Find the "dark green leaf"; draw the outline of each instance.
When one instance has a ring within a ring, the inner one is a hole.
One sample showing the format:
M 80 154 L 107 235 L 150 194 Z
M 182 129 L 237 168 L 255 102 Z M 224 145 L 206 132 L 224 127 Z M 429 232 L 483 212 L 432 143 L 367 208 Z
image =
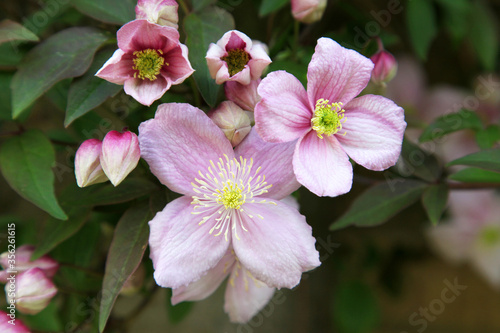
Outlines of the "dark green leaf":
M 11 113 L 11 96 L 10 85 L 13 77 L 13 73 L 0 72 L 0 120 L 9 120 L 12 118 Z
M 289 60 L 283 60 L 281 61 L 273 61 L 269 66 L 269 72 L 280 70 L 285 70 L 289 73 L 295 76 L 305 86 L 307 83 L 307 65 L 303 65 Z
M 435 156 L 428 153 L 412 143 L 404 137 L 402 148 L 401 155 L 395 167 L 400 175 L 405 177 L 414 176 L 418 177 L 429 182 L 432 182 L 438 179 L 441 174 L 441 169 Z
M 214 107 L 216 102 L 218 93 L 221 86 L 216 84 L 214 79 L 211 78 L 207 65 L 205 57 L 210 43 L 216 43 L 226 31 L 234 29 L 234 18 L 226 11 L 217 7 L 206 8 L 202 13 L 193 13 L 186 17 L 184 21 L 184 29 L 187 35 L 186 45 L 189 49 L 189 59 L 195 71 L 193 75 L 202 96 L 209 106 Z
M 0 150 L 0 168 L 5 178 L 11 187 L 21 196 L 47 212 L 55 218 L 66 220 L 67 216 L 59 205 L 55 196 L 54 189 L 54 175 L 51 168 L 55 163 L 55 153 L 51 143 L 41 131 L 35 130 L 31 130 L 20 135 L 6 140 Z
M 125 282 L 133 273 L 137 268 L 141 261 L 148 243 L 149 229 L 148 222 L 152 217 L 149 206 L 146 201 L 127 210 L 120 220 L 116 227 L 111 245 L 108 254 L 102 290 L 103 290 L 103 297 L 100 304 L 99 325 L 99 332 L 103 331 L 115 301 Z
M 483 125 L 479 117 L 472 111 L 463 109 L 455 113 L 450 113 L 438 118 L 424 130 L 419 139 L 420 142 L 424 142 L 438 139 L 448 134 L 465 129 L 471 129 L 477 131 L 482 130 Z
M 51 89 L 47 91 L 45 95 L 59 110 L 63 111 L 66 109 L 67 103 L 68 98 L 69 86 L 72 80 L 70 77 L 69 79 L 65 79 L 55 84 Z
M 193 302 L 182 302 L 174 306 L 171 302 L 171 298 L 172 294 L 170 288 L 166 295 L 166 304 L 168 313 L 168 317 L 171 323 L 176 324 L 180 323 L 190 312 L 194 304 Z
M 138 2 L 135 0 L 72 0 L 73 5 L 81 12 L 84 14 L 94 18 L 103 22 L 121 25 L 126 23 L 135 19 L 135 6 Z
M 193 0 L 191 1 L 193 8 L 193 10 L 198 12 L 210 5 L 214 5 L 217 1 L 218 0 Z
M 39 41 L 39 38 L 31 31 L 20 24 L 11 20 L 6 19 L 0 22 L 0 44 L 11 41 Z
M 463 169 L 447 177 L 452 180 L 463 182 L 486 183 L 500 183 L 500 173 L 495 172 L 476 168 L 466 168 L 468 169 Z
M 437 33 L 436 14 L 432 2 L 429 0 L 420 0 L 416 1 L 409 1 L 407 7 L 407 26 L 409 33 L 411 42 L 418 56 L 422 59 L 426 59 L 430 46 Z
M 447 166 L 458 165 L 464 165 L 471 166 L 493 171 L 500 172 L 500 149 L 490 149 L 488 150 L 483 150 L 479 152 L 471 154 L 455 160 L 448 163 Z
M 52 36 L 48 39 L 34 48 L 28 53 L 19 66 L 19 70 L 15 75 L 11 85 L 13 96 L 13 117 L 16 118 L 32 103 L 45 92 L 58 82 L 64 79 L 82 75 L 89 68 L 95 52 L 107 39 L 102 33 L 93 28 L 70 28 Z
M 47 307 L 40 312 L 34 315 L 26 316 L 22 318 L 23 322 L 24 323 L 29 326 L 31 330 L 42 331 L 50 331 L 54 332 L 59 331 L 59 332 L 63 331 L 63 325 L 59 317 L 57 302 L 58 304 L 57 299 L 54 298 L 48 305 Z
M 85 75 L 74 81 L 70 87 L 68 98 L 68 103 L 64 125 L 67 127 L 76 119 L 85 114 L 94 108 L 100 105 L 109 98 L 117 94 L 122 88 L 122 86 L 111 83 L 95 76 L 95 74 L 102 66 L 113 54 L 113 50 L 106 50 L 108 51 L 99 52 L 96 56 L 93 63 Z
M 487 7 L 482 1 L 474 1 L 469 13 L 468 23 L 470 28 L 469 35 L 469 39 L 473 46 L 480 61 L 485 68 L 490 71 L 494 71 L 499 45 L 499 40 L 497 20 L 491 8 Z
M 407 179 L 402 179 L 391 183 L 383 183 L 372 187 L 356 198 L 346 213 L 330 226 L 330 230 L 337 230 L 351 225 L 362 226 L 374 226 L 385 222 L 400 211 L 417 201 L 420 197 L 427 185 L 423 182 Z
M 437 225 L 446 207 L 449 192 L 448 188 L 444 183 L 439 185 L 433 185 L 426 189 L 423 194 L 422 199 L 422 203 L 425 210 L 430 220 L 433 225 Z
M 478 131 L 476 134 L 476 141 L 478 145 L 481 149 L 488 149 L 493 147 L 495 143 L 499 142 L 500 140 L 500 127 L 496 125 L 491 125 L 486 128 L 486 129 Z
M 291 1 L 289 0 L 262 0 L 261 4 L 259 8 L 259 14 L 260 16 L 264 16 L 269 14 L 278 10 Z

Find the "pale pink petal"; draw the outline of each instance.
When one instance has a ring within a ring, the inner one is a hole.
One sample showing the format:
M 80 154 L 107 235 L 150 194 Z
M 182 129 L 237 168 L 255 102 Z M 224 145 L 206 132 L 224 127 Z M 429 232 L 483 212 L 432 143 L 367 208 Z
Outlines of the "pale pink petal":
M 236 228 L 233 232 L 233 245 L 235 253 L 243 266 L 257 279 L 271 287 L 282 288 L 280 287 L 292 288 L 299 283 L 302 273 L 310 270 L 320 265 L 319 254 L 315 247 L 315 240 L 312 234 L 312 229 L 306 222 L 305 217 L 293 208 L 276 200 L 275 204 L 265 203 L 245 203 L 243 213 L 239 212 L 243 225 L 248 231 L 243 230 L 240 223 L 236 223 Z
M 276 199 L 282 199 L 300 187 L 300 185 L 297 181 L 294 174 L 292 164 L 296 141 L 284 143 L 270 143 L 263 141 L 253 128 L 248 136 L 235 148 L 235 155 L 248 159 L 252 158 L 254 162 L 254 168 L 261 167 L 260 175 L 265 175 L 266 182 L 273 185 L 263 196 Z
M 123 85 L 127 79 L 133 77 L 135 70 L 133 70 L 134 64 L 131 56 L 119 49 L 117 49 L 112 56 L 101 68 L 95 75 L 103 79 L 113 83 Z
M 21 273 L 16 276 L 16 295 L 15 293 L 16 308 L 21 312 L 27 314 L 36 314 L 43 310 L 57 293 L 57 289 L 53 283 L 40 268 L 35 267 Z M 10 285 L 6 284 L 6 291 Z M 6 294 L 10 297 L 9 293 Z
M 237 105 L 231 101 L 224 101 L 215 109 L 208 113 L 208 115 L 213 122 L 222 130 L 227 138 L 231 143 L 233 147 L 236 146 L 247 136 L 251 129 L 250 120 L 246 112 Z
M 226 155 L 231 160 L 234 156 L 232 146 L 223 133 L 202 111 L 188 104 L 178 103 L 160 104 L 154 118 L 142 123 L 139 127 L 139 140 L 142 157 L 147 161 L 153 174 L 165 185 L 174 191 L 189 195 L 196 195 L 191 184 L 199 176 L 198 171 L 206 173 L 210 165 L 209 160 L 216 161 Z
M 171 202 L 149 222 L 151 231 L 149 240 L 150 254 L 155 271 L 154 278 L 158 285 L 175 289 L 189 284 L 199 279 L 211 269 L 216 266 L 228 249 L 231 240 L 226 241 L 223 236 L 215 236 L 209 233 L 214 224 L 213 218 L 200 225 L 201 215 L 192 214 L 194 213 L 191 197 L 184 196 Z
M 162 76 L 158 76 L 156 80 L 152 81 L 148 79 L 132 78 L 126 81 L 124 85 L 124 89 L 125 93 L 131 96 L 139 102 L 144 105 L 149 106 L 155 101 L 161 98 L 166 91 L 170 88 L 171 82 L 167 80 Z
M 81 144 L 76 153 L 74 162 L 75 166 L 75 176 L 79 187 L 83 187 L 98 183 L 107 181 L 108 179 L 101 167 L 99 158 L 102 146 L 102 141 L 95 139 L 88 139 Z
M 296 20 L 306 23 L 312 23 L 320 20 L 326 8 L 327 0 L 291 0 L 292 14 Z
M 161 72 L 164 77 L 172 83 L 170 84 L 176 85 L 181 83 L 193 73 L 194 71 L 188 59 L 188 50 L 186 46 L 182 44 L 178 47 L 173 49 L 166 54 L 165 53 L 165 58 L 169 65 L 163 67 Z
M 347 193 L 351 189 L 353 173 L 351 164 L 346 153 L 342 149 L 341 145 L 335 138 L 335 136 L 324 136 L 324 139 L 320 139 L 317 135 L 315 131 L 311 131 L 304 137 L 299 140 L 296 147 L 293 160 L 294 171 L 298 181 L 316 195 L 321 196 L 336 196 Z
M 247 66 L 250 66 L 251 76 L 251 80 L 256 80 L 260 78 L 265 68 L 272 62 L 266 51 L 265 46 L 261 44 L 255 43 L 249 53 L 251 58 Z
M 282 199 L 281 198 L 281 203 L 282 202 L 296 209 L 296 210 L 300 210 L 300 206 L 298 201 L 294 196 L 290 195 Z
M 227 81 L 233 81 L 238 82 L 244 85 L 246 85 L 250 83 L 252 79 L 250 67 L 249 66 L 250 62 L 239 72 L 233 75 L 234 76 L 229 76 L 228 68 L 226 63 L 224 62 L 223 66 L 220 69 L 217 73 L 215 80 L 216 79 L 216 84 L 221 84 Z
M 369 95 L 365 95 L 349 102 L 345 107 L 345 120 L 342 131 L 345 131 L 346 135 L 335 135 L 344 150 L 355 162 L 371 170 L 379 171 L 384 170 L 396 163 L 400 155 L 404 132 L 407 124 L 404 120 L 404 110 L 392 101 L 382 96 Z
M 258 94 L 257 89 L 262 79 L 257 80 L 253 80 L 247 85 L 243 85 L 237 82 L 229 81 L 225 83 L 225 93 L 227 98 L 235 103 L 243 109 L 249 111 L 254 111 L 255 106 L 261 99 Z
M 104 172 L 114 186 L 118 186 L 137 165 L 140 158 L 140 152 L 137 134 L 127 131 L 122 133 L 115 131 L 108 132 L 103 140 L 101 153 L 100 156 L 100 162 Z
M 179 32 L 174 28 L 151 23 L 146 20 L 134 20 L 124 25 L 117 33 L 118 47 L 126 53 L 140 50 L 149 49 L 162 50 L 165 54 L 179 44 Z
M 217 43 L 217 45 L 225 50 L 226 52 L 232 49 L 244 49 L 247 51 L 251 50 L 253 44 L 251 39 L 245 34 L 239 31 L 235 30 L 231 30 L 226 32 Z
M 221 47 L 217 44 L 211 43 L 208 49 L 206 57 L 208 67 L 211 77 L 215 78 L 219 70 L 224 66 L 225 62 L 220 59 L 227 54 L 223 47 Z M 226 69 L 227 72 L 227 65 L 225 65 Z M 227 74 L 229 78 L 229 73 L 227 73 Z
M 31 245 L 23 245 L 17 248 L 16 247 L 15 256 L 16 261 L 15 270 L 19 273 L 25 271 L 31 268 L 37 267 L 43 270 L 45 274 L 48 278 L 52 278 L 55 275 L 59 268 L 59 263 L 47 255 L 45 255 L 31 262 L 31 257 L 35 250 L 35 247 Z M 9 263 L 9 259 L 12 259 L 12 253 L 6 251 L 0 255 L 0 263 L 3 268 L 7 270 L 10 266 Z
M 254 112 L 257 132 L 265 141 L 274 142 L 285 142 L 292 141 L 306 134 L 311 128 L 312 108 L 308 101 L 306 92 L 301 83 L 292 75 L 284 71 L 274 71 L 262 80 L 258 87 L 258 92 L 262 99 L 256 106 Z
M 176 29 L 178 28 L 178 3 L 174 0 L 138 0 L 137 6 L 135 7 L 136 17 L 138 19 L 146 19 L 152 23 L 156 23 L 160 25 L 172 27 Z
M 344 48 L 330 38 L 320 38 L 317 43 L 316 49 L 308 68 L 307 79 L 308 77 L 307 91 L 311 105 L 315 105 L 318 99 L 324 99 L 332 103 L 336 103 L 340 102 L 345 104 L 358 95 L 365 88 L 369 81 L 374 64 L 370 59 L 365 57 L 353 50 Z

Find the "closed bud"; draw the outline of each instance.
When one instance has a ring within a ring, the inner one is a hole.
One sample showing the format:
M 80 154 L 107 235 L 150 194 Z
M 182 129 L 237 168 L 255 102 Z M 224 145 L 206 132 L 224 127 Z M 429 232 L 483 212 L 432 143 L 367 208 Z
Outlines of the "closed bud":
M 17 247 L 15 254 L 9 252 L 5 252 L 0 255 L 0 265 L 6 270 L 0 272 L 0 282 L 5 283 L 6 279 L 5 278 L 10 274 L 6 271 L 15 271 L 19 274 L 32 268 L 40 268 L 44 272 L 47 277 L 52 278 L 59 268 L 58 262 L 46 255 L 43 256 L 33 261 L 30 259 L 35 249 L 32 245 L 24 245 L 18 248 Z M 15 262 L 14 268 L 10 268 L 13 262 Z
M 322 17 L 327 5 L 327 0 L 291 0 L 292 16 L 298 21 L 305 23 L 313 23 L 317 21 L 321 20 Z
M 115 131 L 109 131 L 103 140 L 100 161 L 101 165 L 104 172 L 114 186 L 118 186 L 137 165 L 140 158 L 140 149 L 137 135 L 129 131 L 122 133 Z
M 254 111 L 255 106 L 261 99 L 257 92 L 257 88 L 262 79 L 253 80 L 247 85 L 243 85 L 237 82 L 229 81 L 225 83 L 225 93 L 227 98 L 231 101 L 235 103 L 244 110 L 249 111 Z
M 102 169 L 99 157 L 101 152 L 102 142 L 96 139 L 89 139 L 82 143 L 76 153 L 75 160 L 75 174 L 78 186 L 83 187 L 94 184 L 107 181 L 107 178 Z
M 3 311 L 0 311 L 0 332 L 5 333 L 30 333 L 30 332 L 29 328 L 25 326 L 23 322 L 20 319 L 16 318 L 15 312 L 9 314 Z
M 159 25 L 172 27 L 176 29 L 178 28 L 178 3 L 174 0 L 139 0 L 135 8 L 136 16 L 137 19 L 145 19 L 151 22 Z
M 396 74 L 397 70 L 397 62 L 394 56 L 390 53 L 385 50 L 380 50 L 370 58 L 374 64 L 374 68 L 372 72 L 371 81 L 377 84 L 385 84 L 392 80 Z
M 217 108 L 208 114 L 214 123 L 220 128 L 231 143 L 233 147 L 239 144 L 251 130 L 250 120 L 246 112 L 237 105 L 231 101 L 224 101 Z

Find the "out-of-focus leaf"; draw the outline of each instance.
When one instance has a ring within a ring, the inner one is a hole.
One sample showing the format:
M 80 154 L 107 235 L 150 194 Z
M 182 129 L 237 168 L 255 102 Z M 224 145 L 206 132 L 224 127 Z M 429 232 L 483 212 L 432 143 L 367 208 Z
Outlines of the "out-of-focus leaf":
M 13 137 L 4 142 L 0 151 L 0 168 L 5 178 L 11 187 L 20 195 L 57 219 L 66 220 L 67 216 L 59 205 L 54 193 L 54 175 L 51 168 L 55 163 L 55 153 L 51 143 L 41 131 L 37 130 L 30 130 L 18 136 Z
M 50 331 L 54 332 L 59 331 L 63 331 L 64 327 L 59 317 L 58 308 L 56 299 L 52 299 L 48 306 L 39 313 L 35 315 L 26 316 L 22 318 L 23 322 L 30 327 L 30 329 L 38 331 Z
M 152 217 L 149 207 L 148 202 L 144 202 L 128 209 L 120 220 L 116 227 L 111 245 L 108 254 L 102 290 L 103 290 L 103 298 L 100 305 L 99 324 L 99 331 L 103 332 L 104 329 L 114 303 L 126 280 L 132 275 L 139 265 L 141 261 L 148 243 L 149 229 L 148 222 Z
M 407 179 L 401 179 L 401 181 L 392 184 L 388 183 L 384 183 L 371 187 L 358 197 L 354 201 L 346 213 L 330 226 L 330 230 L 337 230 L 351 225 L 362 226 L 374 226 L 383 223 L 400 211 L 417 201 L 427 186 L 425 183 L 419 181 Z
M 89 67 L 94 56 L 95 51 L 108 39 L 97 29 L 85 27 L 86 28 L 70 28 L 60 32 L 52 36 L 42 43 L 38 45 L 28 53 L 19 66 L 18 70 L 14 76 L 11 86 L 13 95 L 12 99 L 13 109 L 13 117 L 16 118 L 32 103 L 45 92 L 58 82 L 64 79 L 82 75 Z
M 217 3 L 217 0 L 193 0 L 191 1 L 193 8 L 193 10 L 198 12 L 210 5 L 213 5 Z
M 438 139 L 448 134 L 465 129 L 471 129 L 477 131 L 481 130 L 483 127 L 481 120 L 473 111 L 463 109 L 455 113 L 450 113 L 438 118 L 424 130 L 419 139 L 420 142 L 424 142 Z
M 405 138 L 403 139 L 401 155 L 395 167 L 398 171 L 398 173 L 405 177 L 414 176 L 418 177 L 429 182 L 432 182 L 438 179 L 441 174 L 441 169 L 435 156 L 428 153 L 418 147 Z
M 447 166 L 458 165 L 465 165 L 493 171 L 500 172 L 500 149 L 490 149 L 488 150 L 483 150 L 460 158 L 455 160 L 448 163 Z
M 500 173 L 495 172 L 481 169 L 477 168 L 466 168 L 468 169 L 463 169 L 447 177 L 452 180 L 463 182 L 486 183 L 500 183 Z
M 410 37 L 410 40 L 418 56 L 422 59 L 426 59 L 430 46 L 437 33 L 436 13 L 433 4 L 430 0 L 420 0 L 416 1 L 409 1 L 407 5 L 407 25 Z
M 210 43 L 216 43 L 226 31 L 234 29 L 234 19 L 226 10 L 216 7 L 210 7 L 199 13 L 192 13 L 184 19 L 184 29 L 187 35 L 186 45 L 189 49 L 189 59 L 195 71 L 193 75 L 202 96 L 209 106 L 214 107 L 216 102 L 218 93 L 221 86 L 216 84 L 214 79 L 211 78 L 205 57 Z
M 45 95 L 59 110 L 63 111 L 66 109 L 68 97 L 69 87 L 72 79 L 71 78 L 65 79 L 55 84 L 51 89 L 47 91 Z
M 475 50 L 479 60 L 486 70 L 492 71 L 495 69 L 495 65 L 498 53 L 499 43 L 498 26 L 496 17 L 493 13 L 493 10 L 485 5 L 482 1 L 474 1 L 470 9 L 467 22 L 469 23 L 469 38 Z
M 11 96 L 10 85 L 13 77 L 13 73 L 0 72 L 0 120 L 11 120 Z
M 467 21 L 468 14 L 470 11 L 471 3 L 467 0 L 435 0 L 443 9 L 443 21 L 446 28 L 452 36 L 455 43 L 459 43 L 465 36 L 469 27 L 463 23 Z
M 20 63 L 24 56 L 24 52 L 18 47 L 18 43 L 5 43 L 0 45 L 0 66 L 8 66 L 6 67 L 16 66 Z
M 273 61 L 269 66 L 269 72 L 280 70 L 285 70 L 289 73 L 293 75 L 298 79 L 299 79 L 304 86 L 307 84 L 307 65 L 303 65 L 289 60 L 284 60 L 282 61 Z
M 176 305 L 172 305 L 171 300 L 172 293 L 170 289 L 166 292 L 166 304 L 168 315 L 169 321 L 174 324 L 180 323 L 191 311 L 194 304 L 193 302 L 182 302 Z
M 261 4 L 259 8 L 259 14 L 260 16 L 264 16 L 269 14 L 278 10 L 291 1 L 289 0 L 262 0 Z
M 124 24 L 135 19 L 135 6 L 138 2 L 135 0 L 72 0 L 72 4 L 82 13 L 100 21 L 120 25 Z
M 422 196 L 422 203 L 425 210 L 430 220 L 433 225 L 437 225 L 446 207 L 449 192 L 448 188 L 444 183 L 439 185 L 433 185 L 425 190 Z
M 91 66 L 85 75 L 74 81 L 70 87 L 68 97 L 68 105 L 66 111 L 66 115 L 64 123 L 65 127 L 68 127 L 73 121 L 101 104 L 111 97 L 117 94 L 122 88 L 122 86 L 114 84 L 95 76 L 95 74 L 102 66 L 113 54 L 113 50 L 106 50 L 97 54 Z
M 9 19 L 6 19 L 0 22 L 0 44 L 11 41 L 39 41 L 39 38 L 32 32 L 26 28 L 22 25 Z
M 495 143 L 499 142 L 500 140 L 500 127 L 496 125 L 491 125 L 486 128 L 486 129 L 478 131 L 476 134 L 476 141 L 478 145 L 481 149 L 488 149 L 493 147 Z

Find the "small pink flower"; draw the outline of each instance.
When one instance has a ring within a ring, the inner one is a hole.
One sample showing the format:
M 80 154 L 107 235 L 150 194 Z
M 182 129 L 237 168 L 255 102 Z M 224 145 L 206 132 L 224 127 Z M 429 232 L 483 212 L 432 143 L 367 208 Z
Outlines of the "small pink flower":
M 270 142 L 297 142 L 293 159 L 293 168 L 298 181 L 318 196 L 336 196 L 347 192 L 351 189 L 353 172 L 349 157 L 366 168 L 378 171 L 383 170 L 395 164 L 399 157 L 405 126 L 404 111 L 390 100 L 381 96 L 367 95 L 355 98 L 365 87 L 370 79 L 373 63 L 367 58 L 352 50 L 345 49 L 329 38 L 320 38 L 308 68 L 308 77 L 307 92 L 294 76 L 284 71 L 273 72 L 263 79 L 257 90 L 262 99 L 255 108 L 255 119 L 257 131 L 264 140 Z
M 230 101 L 224 101 L 215 110 L 211 111 L 208 115 L 212 120 L 224 133 L 227 138 L 231 143 L 233 147 L 239 144 L 251 130 L 251 126 L 250 119 L 244 110 L 234 103 Z
M 45 255 L 31 262 L 31 257 L 34 252 L 35 247 L 31 245 L 23 245 L 16 249 L 15 253 L 5 252 L 0 255 L 0 264 L 4 269 L 4 271 L 0 271 L 0 282 L 5 283 L 6 279 L 9 275 L 8 271 L 15 271 L 19 273 L 23 272 L 31 268 L 41 268 L 48 278 L 51 278 L 55 275 L 59 268 L 59 263 L 47 255 Z M 11 260 L 15 260 L 15 268 L 11 269 L 10 264 L 14 262 Z
M 145 19 L 152 23 L 159 24 L 159 25 L 172 27 L 178 30 L 178 3 L 174 0 L 139 0 L 135 8 L 136 16 L 137 19 Z
M 140 152 L 138 138 L 136 134 L 129 131 L 122 133 L 115 131 L 109 131 L 106 135 L 103 141 L 100 157 L 100 162 L 104 172 L 114 186 L 118 186 L 137 165 L 140 158 Z
M 179 42 L 179 33 L 175 28 L 157 25 L 146 20 L 134 20 L 124 25 L 117 33 L 118 49 L 96 74 L 96 76 L 116 84 L 123 84 L 125 92 L 141 103 L 148 106 L 161 97 L 173 85 L 180 84 L 194 72 L 188 59 L 188 48 Z
M 223 133 L 202 111 L 188 104 L 169 103 L 160 105 L 154 118 L 142 123 L 139 128 L 139 139 L 142 157 L 147 161 L 153 174 L 164 184 L 174 191 L 184 195 L 170 203 L 149 222 L 151 230 L 149 239 L 150 253 L 155 270 L 154 277 L 159 285 L 176 289 L 198 280 L 218 264 L 231 247 L 240 262 L 253 277 L 271 287 L 293 287 L 299 283 L 302 273 L 320 265 L 319 258 L 311 228 L 296 209 L 279 201 L 299 187 L 289 166 L 292 160 L 294 144 L 272 144 L 263 142 L 254 130 L 234 149 Z
M 260 77 L 259 79 L 251 81 L 248 85 L 244 85 L 234 81 L 227 81 L 225 84 L 225 93 L 227 98 L 235 103 L 239 106 L 244 110 L 253 112 L 256 104 L 261 100 L 260 96 L 258 95 L 257 88 L 261 81 Z
M 397 62 L 392 54 L 385 50 L 381 50 L 376 53 L 369 59 L 374 63 L 374 67 L 371 78 L 372 82 L 379 84 L 385 84 L 393 79 L 396 74 L 397 70 Z
M 206 56 L 207 62 L 211 76 L 215 79 L 217 84 L 221 84 L 227 81 L 235 81 L 245 85 L 249 84 L 251 80 L 255 80 L 259 79 L 263 71 L 272 62 L 269 57 L 263 44 L 259 42 L 254 42 L 246 35 L 240 31 L 232 30 L 225 33 L 217 44 L 211 43 Z
M 296 20 L 300 21 L 304 23 L 312 23 L 321 20 L 322 17 L 327 5 L 327 0 L 292 0 L 291 3 L 292 10 L 292 14 Z
M 101 151 L 102 143 L 100 140 L 94 139 L 89 139 L 82 143 L 76 153 L 75 160 L 75 174 L 78 186 L 83 187 L 98 183 L 107 181 L 108 180 L 101 167 L 99 157 Z
M 16 317 L 15 312 L 10 314 L 9 314 L 3 311 L 0 311 L 0 332 L 5 333 L 30 333 L 30 329 L 26 326 L 24 324 L 21 320 Z

